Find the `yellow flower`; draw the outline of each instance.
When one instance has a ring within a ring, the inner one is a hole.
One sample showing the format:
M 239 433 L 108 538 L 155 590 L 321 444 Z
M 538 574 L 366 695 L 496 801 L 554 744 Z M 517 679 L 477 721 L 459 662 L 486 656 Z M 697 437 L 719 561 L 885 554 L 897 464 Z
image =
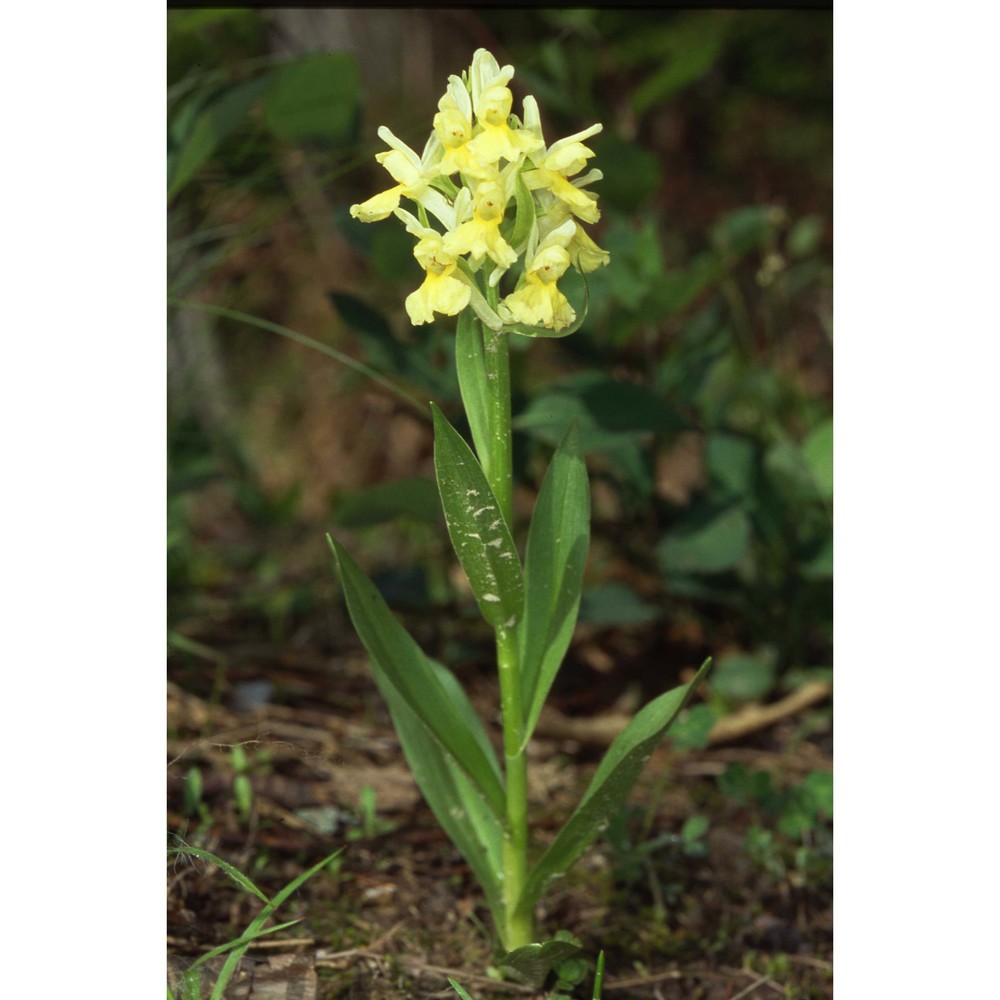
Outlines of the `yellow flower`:
M 501 273 L 517 261 L 517 254 L 500 233 L 500 225 L 503 220 L 508 196 L 502 183 L 503 178 L 498 175 L 498 181 L 483 181 L 478 185 L 474 198 L 474 203 L 470 205 L 468 197 L 456 199 L 457 218 L 461 219 L 472 208 L 472 218 L 462 221 L 455 230 L 445 236 L 444 245 L 446 251 L 455 256 L 469 254 L 471 263 L 477 267 L 487 255 L 496 263 L 498 269 L 491 277 L 491 282 L 495 285 Z
M 581 226 L 577 223 L 573 238 L 568 249 L 576 267 L 583 273 L 589 273 L 610 263 L 610 254 L 597 245 Z
M 454 226 L 454 210 L 441 193 L 430 186 L 430 181 L 439 173 L 435 166 L 441 157 L 441 145 L 436 135 L 432 133 L 425 147 L 423 155 L 419 156 L 383 125 L 378 131 L 379 136 L 393 148 L 376 155 L 376 161 L 383 165 L 397 183 L 394 187 L 378 194 L 364 202 L 351 207 L 350 214 L 364 222 L 379 221 L 388 217 L 399 207 L 401 197 L 405 196 L 419 203 L 449 228 Z
M 573 181 L 568 179 L 583 169 L 587 160 L 595 154 L 580 141 L 600 132 L 604 126 L 598 123 L 578 133 L 557 141 L 539 154 L 531 155 L 535 169 L 525 171 L 523 176 L 526 186 L 533 191 L 547 191 L 583 221 L 593 223 L 600 218 L 596 195 L 582 189 L 583 185 L 602 178 L 600 171 L 593 171 Z M 524 102 L 525 118 L 525 131 L 535 135 L 544 147 L 538 106 L 533 97 L 527 97 Z
M 532 134 L 523 129 L 513 130 L 508 123 L 514 97 L 506 86 L 494 86 L 485 92 L 476 110 L 477 121 L 483 130 L 468 143 L 473 158 L 481 164 L 497 164 L 501 158 L 511 162 L 524 154 L 530 154 L 541 147 L 542 143 Z
M 585 191 L 566 178 L 555 172 L 541 169 L 525 171 L 523 178 L 529 190 L 543 189 L 549 192 L 565 205 L 572 213 L 585 222 L 592 223 L 599 221 L 600 212 L 597 206 L 597 196 L 591 192 Z
M 457 172 L 479 179 L 486 179 L 495 172 L 493 164 L 481 165 L 474 155 L 469 145 L 473 135 L 473 108 L 469 90 L 460 78 L 454 75 L 449 78 L 448 90 L 438 103 L 439 110 L 433 120 L 434 130 L 444 150 L 438 169 L 441 174 L 449 176 Z
M 414 255 L 425 270 L 425 278 L 420 287 L 406 298 L 405 307 L 412 323 L 416 325 L 432 322 L 435 312 L 453 316 L 462 311 L 470 302 L 471 288 L 461 280 L 453 276 L 457 266 L 455 258 L 444 250 L 441 239 L 436 233 L 421 239 L 414 249 Z
M 600 267 L 610 263 L 610 254 L 598 246 L 564 203 L 554 202 L 543 215 L 538 218 L 538 232 L 548 240 L 550 234 L 557 232 L 563 234 L 559 242 L 569 251 L 573 266 L 583 273 L 589 273 Z
M 526 270 L 524 284 L 517 290 L 506 297 L 501 304 L 500 313 L 505 321 L 534 326 L 542 326 L 557 331 L 570 325 L 575 319 L 575 312 L 564 295 L 558 290 L 556 283 L 570 265 L 570 255 L 566 248 L 555 242 L 547 246 L 541 246 Z
M 469 143 L 469 149 L 475 161 L 482 166 L 497 165 L 501 159 L 515 161 L 523 154 L 529 154 L 545 145 L 540 137 L 529 130 L 511 128 L 508 122 L 513 104 L 513 96 L 507 85 L 515 73 L 512 65 L 500 68 L 495 58 L 485 49 L 478 49 L 474 55 L 470 73 L 471 96 L 478 132 Z

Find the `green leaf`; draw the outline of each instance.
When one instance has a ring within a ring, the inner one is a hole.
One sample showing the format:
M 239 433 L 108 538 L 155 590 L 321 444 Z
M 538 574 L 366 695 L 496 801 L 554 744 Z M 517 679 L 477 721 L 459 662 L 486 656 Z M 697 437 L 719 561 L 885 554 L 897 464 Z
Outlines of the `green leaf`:
M 355 339 L 362 347 L 366 361 L 380 371 L 389 372 L 434 395 L 452 394 L 452 387 L 432 358 L 433 351 L 427 343 L 405 343 L 397 338 L 385 317 L 361 299 L 347 293 L 330 291 L 328 297 L 343 321 L 351 330 Z M 378 232 L 392 231 L 392 227 L 383 227 Z
M 764 697 L 773 689 L 775 683 L 777 659 L 775 651 L 771 649 L 764 649 L 754 654 L 741 652 L 729 654 L 720 657 L 713 673 L 711 684 L 712 690 L 727 699 L 743 702 L 754 701 Z
M 604 176 L 599 186 L 602 204 L 607 204 L 626 213 L 633 213 L 649 199 L 663 180 L 663 169 L 657 156 L 640 145 L 631 142 L 612 132 L 608 132 L 592 143 L 596 162 L 600 164 Z
M 355 56 L 345 52 L 311 53 L 285 65 L 273 73 L 274 83 L 265 108 L 264 119 L 271 131 L 280 138 L 292 141 L 315 138 L 346 142 L 354 136 L 361 91 L 360 73 Z
M 232 865 L 216 855 L 203 849 L 187 845 L 169 849 L 167 854 L 183 854 L 199 858 L 215 865 L 228 875 L 238 886 L 246 892 L 255 896 L 267 905 L 272 901 L 245 875 Z
M 247 927 L 243 937 L 260 936 L 270 932 L 263 929 L 264 925 L 289 896 L 310 878 L 322 869 L 341 853 L 340 849 L 300 874 L 280 890 Z M 245 945 L 230 952 L 213 989 L 210 1000 L 222 1000 L 228 982 L 235 973 L 238 966 L 249 945 Z M 285 927 L 298 922 L 299 918 L 278 926 Z
M 337 504 L 335 517 L 336 523 L 342 527 L 359 528 L 407 518 L 420 522 L 434 524 L 439 523 L 441 515 L 440 503 L 436 486 L 431 480 L 420 477 L 412 477 L 392 482 L 382 483 L 350 493 Z
M 670 736 L 672 745 L 679 749 L 703 749 L 709 745 L 711 733 L 716 721 L 716 714 L 712 707 L 706 704 L 699 704 L 686 711 L 671 727 Z
M 589 544 L 590 500 L 586 467 L 581 454 L 578 429 L 574 423 L 554 455 L 542 485 L 532 517 L 527 541 L 524 576 L 525 597 L 524 618 L 518 632 L 522 670 L 523 702 L 526 707 L 525 742 L 529 739 L 546 698 L 572 638 L 578 613 Z
M 771 484 L 788 503 L 831 499 L 833 487 L 833 432 L 832 421 L 827 420 L 813 431 L 801 446 L 790 440 L 780 440 L 767 450 L 764 460 L 764 468 Z
M 434 426 L 434 460 L 444 513 L 453 546 L 470 583 L 483 617 L 495 628 L 512 627 L 520 620 L 524 603 L 524 590 L 520 561 L 510 532 L 494 494 L 479 463 L 467 444 L 435 405 L 431 404 Z
M 342 546 L 328 536 L 328 540 L 338 564 L 351 620 L 370 656 L 372 669 L 381 689 L 382 681 L 393 686 L 442 747 L 468 775 L 499 818 L 505 811 L 505 797 L 499 767 L 494 756 L 487 752 L 452 699 L 430 662 L 392 613 L 377 590 Z
M 749 547 L 751 533 L 750 520 L 741 506 L 734 506 L 698 529 L 689 532 L 666 535 L 657 546 L 657 554 L 664 572 L 670 574 L 702 573 L 706 574 L 722 572 L 737 567 Z
M 484 469 L 489 469 L 491 464 L 491 441 L 488 402 L 490 395 L 486 379 L 486 368 L 483 332 L 481 324 L 471 310 L 463 310 L 458 317 L 456 339 L 456 365 L 461 395 L 479 461 Z
M 579 617 L 581 621 L 600 627 L 642 625 L 655 621 L 663 616 L 662 609 L 644 601 L 631 587 L 618 581 L 611 581 L 586 588 L 582 598 Z
M 522 912 L 532 910 L 549 882 L 567 870 L 579 857 L 622 806 L 635 781 L 662 737 L 709 669 L 711 662 L 709 658 L 701 667 L 691 683 L 674 689 L 658 697 L 641 709 L 625 729 L 614 741 L 599 766 L 578 807 L 530 873 L 517 908 Z
M 693 257 L 686 268 L 666 272 L 653 292 L 658 308 L 666 315 L 677 313 L 691 305 L 703 292 L 719 278 L 723 270 L 722 264 L 717 254 L 710 252 L 702 252 Z
M 655 71 L 635 88 L 631 96 L 632 109 L 636 115 L 642 115 L 651 108 L 666 101 L 708 73 L 722 54 L 725 41 L 727 21 L 720 16 L 708 22 L 703 18 L 689 16 L 672 22 L 665 27 Z
M 723 486 L 733 498 L 747 496 L 753 491 L 756 450 L 755 444 L 750 439 L 722 432 L 713 432 L 707 436 L 705 457 L 707 469 L 711 478 Z
M 542 984 L 550 972 L 563 962 L 580 954 L 582 949 L 578 942 L 557 938 L 541 943 L 533 943 L 519 948 L 503 956 L 498 963 L 501 970 L 509 979 L 537 988 Z
M 594 372 L 566 378 L 535 396 L 525 409 L 513 419 L 514 428 L 553 445 L 560 443 L 573 419 L 578 421 L 582 449 L 586 452 L 596 450 L 616 451 L 627 444 L 642 440 L 652 433 L 676 431 L 686 427 L 685 422 L 647 387 L 622 381 Z
M 830 499 L 833 495 L 833 419 L 827 419 L 808 435 L 801 447 L 802 455 L 810 469 L 819 495 L 825 499 Z
M 783 210 L 775 206 L 765 205 L 751 205 L 732 211 L 725 216 L 712 228 L 711 235 L 714 244 L 724 254 L 737 259 L 762 246 L 774 230 L 785 218 Z
M 376 682 L 389 707 L 395 728 L 415 779 L 438 822 L 466 860 L 482 888 L 495 921 L 501 927 L 503 916 L 501 891 L 502 879 L 502 831 L 497 818 L 485 802 L 477 788 L 443 749 L 439 741 L 383 673 L 376 673 Z M 493 751 L 482 724 L 457 680 L 444 666 L 428 661 L 449 698 L 484 753 L 492 759 Z
M 271 86 L 271 77 L 261 76 L 228 88 L 190 118 L 190 125 L 178 129 L 182 134 L 175 136 L 176 149 L 168 160 L 168 199 L 173 198 L 205 163 L 210 159 L 223 141 L 243 124 L 253 104 Z M 178 114 L 178 124 L 188 119 L 183 108 Z M 203 99 L 202 95 L 195 95 L 188 106 Z
M 518 173 L 515 186 L 516 206 L 515 226 L 509 244 L 519 252 L 526 243 L 529 235 L 535 224 L 535 209 L 534 198 L 524 182 L 522 175 Z
M 787 252 L 790 257 L 797 258 L 805 257 L 815 252 L 818 248 L 824 233 L 825 225 L 822 217 L 814 214 L 799 219 L 791 229 L 787 237 L 786 246 Z

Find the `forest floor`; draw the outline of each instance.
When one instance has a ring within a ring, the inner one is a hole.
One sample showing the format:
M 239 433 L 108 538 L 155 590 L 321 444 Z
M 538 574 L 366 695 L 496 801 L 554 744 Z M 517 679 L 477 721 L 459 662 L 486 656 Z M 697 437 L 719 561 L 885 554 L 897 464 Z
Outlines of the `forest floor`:
M 272 919 L 302 921 L 249 949 L 225 996 L 234 1000 L 337 1000 L 349 998 L 456 996 L 446 981 L 452 976 L 475 998 L 552 996 L 490 977 L 493 956 L 488 915 L 469 871 L 422 801 L 360 651 L 322 653 L 308 635 L 280 645 L 230 636 L 171 655 L 168 690 L 168 826 L 171 846 L 186 843 L 223 857 L 271 896 L 307 868 L 341 848 L 337 859 L 304 884 Z M 604 997 L 715 1000 L 775 997 L 809 1000 L 832 997 L 832 820 L 794 817 L 789 792 L 833 769 L 829 692 L 818 690 L 764 713 L 750 705 L 742 726 L 718 729 L 704 749 L 676 749 L 668 740 L 654 756 L 619 819 L 543 901 L 538 921 L 551 935 L 562 929 L 577 937 L 588 968 L 569 996 L 590 998 L 595 958 L 605 952 Z M 632 694 L 583 664 L 567 664 L 531 749 L 531 822 L 542 843 L 572 810 Z M 169 969 L 173 978 L 199 955 L 240 935 L 262 906 L 211 863 L 171 853 L 167 871 Z M 489 671 L 473 667 L 460 676 L 483 719 L 496 719 L 496 690 Z M 612 699 L 604 712 L 586 709 L 605 695 Z

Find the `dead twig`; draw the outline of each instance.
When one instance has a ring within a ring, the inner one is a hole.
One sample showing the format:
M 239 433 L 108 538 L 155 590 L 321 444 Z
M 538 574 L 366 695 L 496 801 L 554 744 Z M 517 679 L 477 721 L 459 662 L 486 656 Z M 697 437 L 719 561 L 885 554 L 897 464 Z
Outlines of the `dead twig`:
M 738 739 L 795 715 L 827 699 L 832 692 L 832 684 L 820 681 L 812 681 L 771 705 L 748 704 L 731 715 L 718 720 L 712 728 L 709 739 L 710 746 Z M 558 739 L 568 739 L 585 745 L 605 747 L 610 745 L 631 720 L 630 715 L 611 715 L 583 718 L 568 717 L 548 705 L 541 713 L 536 731 L 539 736 Z

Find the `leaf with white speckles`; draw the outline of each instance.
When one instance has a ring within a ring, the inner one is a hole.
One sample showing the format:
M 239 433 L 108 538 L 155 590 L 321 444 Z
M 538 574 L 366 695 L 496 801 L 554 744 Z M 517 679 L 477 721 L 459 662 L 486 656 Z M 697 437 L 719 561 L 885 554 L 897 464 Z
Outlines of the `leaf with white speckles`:
M 451 541 L 484 617 L 494 628 L 511 627 L 519 621 L 523 610 L 524 590 L 521 565 L 510 531 L 481 466 L 470 448 L 437 407 L 431 404 L 434 424 L 434 458 L 439 490 Z

